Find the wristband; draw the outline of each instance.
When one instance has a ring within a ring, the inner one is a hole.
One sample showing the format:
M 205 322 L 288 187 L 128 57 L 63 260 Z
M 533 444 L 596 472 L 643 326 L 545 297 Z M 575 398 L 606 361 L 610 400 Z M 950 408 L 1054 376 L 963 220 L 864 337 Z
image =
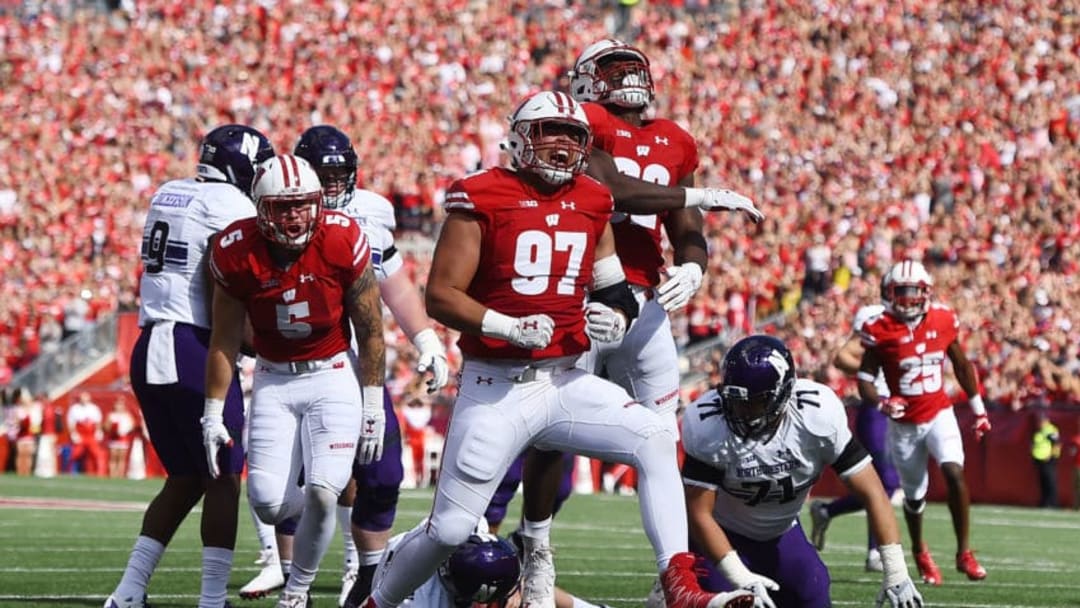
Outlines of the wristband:
M 971 408 L 975 415 L 980 417 L 986 415 L 986 408 L 981 395 L 975 395 L 969 399 L 969 404 Z
M 443 351 L 444 349 L 438 336 L 432 328 L 425 328 L 413 337 L 412 342 L 418 351 L 422 352 Z
M 517 322 L 516 318 L 497 312 L 489 308 L 484 314 L 481 325 L 482 336 L 496 338 L 509 341 Z
M 860 380 L 872 383 L 876 381 L 876 375 L 871 374 L 868 372 L 863 371 L 859 371 L 856 375 L 857 379 Z
M 379 404 L 380 410 L 382 405 L 384 391 L 382 386 L 368 386 L 364 385 L 361 389 L 363 407 L 366 409 L 370 408 L 372 404 Z
M 909 577 L 901 545 L 897 542 L 892 544 L 880 545 L 879 550 L 882 562 L 884 581 L 886 587 L 890 587 L 901 583 Z
M 705 189 L 699 188 L 686 187 L 684 190 L 684 207 L 689 208 L 701 206 L 707 198 Z
M 716 563 L 717 568 L 735 587 L 742 587 L 745 580 L 753 575 L 743 563 L 735 550 L 732 550 Z
M 225 401 L 222 399 L 211 398 L 207 397 L 204 402 L 204 417 L 215 417 L 222 418 L 224 409 Z

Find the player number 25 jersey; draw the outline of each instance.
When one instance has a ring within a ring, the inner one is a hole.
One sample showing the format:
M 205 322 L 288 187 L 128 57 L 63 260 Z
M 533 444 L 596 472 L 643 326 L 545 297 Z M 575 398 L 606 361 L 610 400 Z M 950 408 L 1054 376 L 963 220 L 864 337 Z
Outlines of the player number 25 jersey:
M 951 407 L 951 401 L 944 389 L 944 366 L 948 346 L 957 339 L 959 322 L 952 310 L 945 305 L 934 303 L 919 323 L 912 327 L 885 311 L 862 324 L 859 334 L 861 342 L 866 349 L 873 349 L 878 355 L 890 394 L 904 397 L 909 403 L 902 421 L 912 423 L 921 423 L 931 421 L 940 410 Z

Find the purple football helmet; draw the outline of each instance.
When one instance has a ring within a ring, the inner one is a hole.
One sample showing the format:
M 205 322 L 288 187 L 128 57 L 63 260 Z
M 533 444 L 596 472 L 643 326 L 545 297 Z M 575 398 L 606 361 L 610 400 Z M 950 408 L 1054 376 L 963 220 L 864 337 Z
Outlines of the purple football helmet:
M 514 546 L 505 539 L 491 534 L 473 534 L 439 567 L 439 575 L 458 606 L 467 606 L 473 603 L 495 603 L 507 598 L 516 588 L 521 574 L 521 566 Z
M 783 417 L 795 383 L 795 367 L 792 355 L 784 343 L 776 338 L 764 335 L 753 335 L 738 341 L 727 351 L 722 364 L 723 380 L 717 388 L 725 417 L 731 430 L 743 439 L 772 437 Z
M 274 156 L 275 152 L 272 145 L 266 136 L 252 127 L 236 124 L 230 124 L 215 128 L 205 135 L 200 144 L 200 154 L 196 172 L 201 180 L 226 182 L 238 187 L 246 196 L 251 197 L 251 186 L 254 178 L 256 165 Z
M 350 203 L 355 193 L 358 158 L 354 148 L 348 136 L 337 128 L 327 125 L 319 125 L 308 129 L 302 134 L 294 149 L 294 154 L 308 161 L 318 174 L 324 190 L 324 206 L 331 209 L 341 209 Z

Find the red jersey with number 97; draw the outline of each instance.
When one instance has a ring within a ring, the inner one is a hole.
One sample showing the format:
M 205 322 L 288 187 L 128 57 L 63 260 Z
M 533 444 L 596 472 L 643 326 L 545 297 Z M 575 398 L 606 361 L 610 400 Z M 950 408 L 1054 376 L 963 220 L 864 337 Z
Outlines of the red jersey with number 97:
M 596 180 L 586 176 L 578 176 L 552 195 L 545 195 L 526 185 L 515 172 L 498 167 L 468 176 L 453 183 L 446 196 L 445 207 L 449 213 L 467 213 L 479 222 L 483 235 L 477 271 L 466 292 L 476 300 L 495 311 L 515 317 L 546 313 L 556 324 L 550 345 L 542 350 L 522 349 L 503 340 L 463 333 L 458 344 L 464 354 L 472 357 L 512 359 L 540 359 L 579 354 L 590 347 L 585 331 L 583 307 L 587 289 L 591 286 L 596 244 L 610 219 L 613 203 L 610 191 Z
M 296 262 L 284 270 L 272 261 L 266 240 L 260 235 L 255 218 L 239 220 L 225 228 L 211 251 L 210 268 L 220 288 L 244 304 L 254 330 L 254 347 L 257 354 L 271 361 L 298 361 L 328 358 L 349 348 L 351 333 L 350 319 L 345 311 L 344 298 L 349 287 L 362 275 L 370 261 L 370 248 L 358 224 L 343 214 L 323 209 L 318 228 Z
M 861 344 L 878 355 L 886 382 L 892 395 L 899 395 L 907 400 L 908 405 L 902 421 L 910 423 L 921 423 L 931 421 L 940 410 L 953 406 L 944 389 L 944 363 L 948 346 L 957 339 L 959 322 L 952 310 L 947 306 L 935 303 L 931 305 L 927 313 L 917 325 L 912 328 L 886 311 L 868 319 L 859 332 Z
M 696 143 L 691 135 L 672 121 L 664 119 L 648 120 L 639 128 L 612 115 L 603 105 L 584 102 L 583 107 L 587 115 L 594 138 L 594 145 L 612 155 L 619 171 L 632 177 L 666 186 L 674 186 L 697 169 L 699 161 Z M 614 213 L 612 220 L 617 252 L 623 265 L 628 281 L 633 284 L 652 287 L 660 283 L 659 269 L 664 265 L 661 228 L 665 214 L 643 215 L 630 215 Z

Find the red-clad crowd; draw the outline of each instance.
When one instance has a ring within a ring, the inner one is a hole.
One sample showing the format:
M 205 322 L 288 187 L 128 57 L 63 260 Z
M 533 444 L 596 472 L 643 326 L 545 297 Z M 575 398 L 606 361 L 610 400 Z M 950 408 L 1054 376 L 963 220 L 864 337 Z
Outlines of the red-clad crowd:
M 702 143 L 698 185 L 730 187 L 751 196 L 769 217 L 757 227 L 733 215 L 711 215 L 706 226 L 712 260 L 705 284 L 676 325 L 681 339 L 694 342 L 766 321 L 789 340 L 801 368 L 844 387 L 828 359 L 849 334 L 853 310 L 876 299 L 880 270 L 904 256 L 922 258 L 936 279 L 936 295 L 957 309 L 968 349 L 979 368 L 987 400 L 1016 408 L 1034 401 L 1078 402 L 1080 328 L 1070 311 L 1080 310 L 1080 208 L 1080 13 L 1066 0 L 872 2 L 859 0 L 720 2 L 640 2 L 625 18 L 603 1 L 487 2 L 448 0 L 438 3 L 146 0 L 110 14 L 51 1 L 0 14 L 0 282 L 0 386 L 16 369 L 105 311 L 134 306 L 146 197 L 163 180 L 192 173 L 197 139 L 211 126 L 229 122 L 251 123 L 284 151 L 310 124 L 329 123 L 342 127 L 357 144 L 363 184 L 395 202 L 415 279 L 424 282 L 443 189 L 467 171 L 503 162 L 499 149 L 512 105 L 530 91 L 567 84 L 563 76 L 580 50 L 623 24 L 622 35 L 649 55 L 658 92 L 655 112 L 681 122 Z M 414 385 L 408 365 L 399 365 L 396 384 Z M 406 339 L 391 326 L 401 357 L 411 356 Z

